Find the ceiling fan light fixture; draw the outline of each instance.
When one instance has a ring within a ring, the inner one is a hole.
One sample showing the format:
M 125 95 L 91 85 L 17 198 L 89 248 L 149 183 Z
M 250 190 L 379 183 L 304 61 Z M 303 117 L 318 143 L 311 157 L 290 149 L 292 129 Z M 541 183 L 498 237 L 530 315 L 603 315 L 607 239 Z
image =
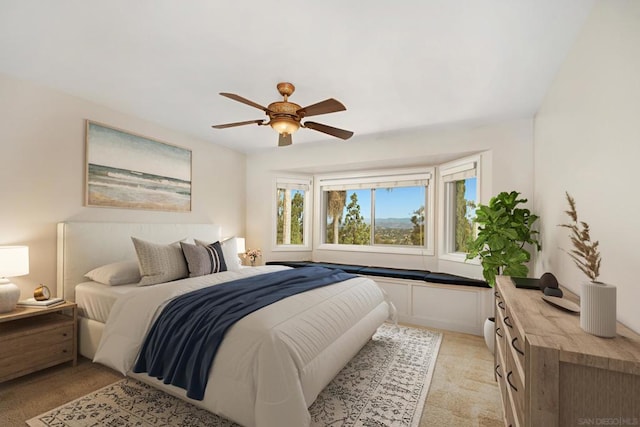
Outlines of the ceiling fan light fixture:
M 286 117 L 275 117 L 270 122 L 270 126 L 280 134 L 288 134 L 290 135 L 296 132 L 300 127 L 300 123 L 292 118 Z
M 300 122 L 307 117 L 347 110 L 345 106 L 335 99 L 331 98 L 303 107 L 288 100 L 295 90 L 294 84 L 283 82 L 277 85 L 278 92 L 283 96 L 283 100 L 270 103 L 267 108 L 241 96 L 231 93 L 221 92 L 220 95 L 263 111 L 268 116 L 269 120 L 251 120 L 215 125 L 211 126 L 216 129 L 221 129 L 252 124 L 263 125 L 269 125 L 279 134 L 278 143 L 280 147 L 292 145 L 292 134 L 302 127 L 316 131 L 345 140 L 352 136 L 353 132 L 310 121 Z

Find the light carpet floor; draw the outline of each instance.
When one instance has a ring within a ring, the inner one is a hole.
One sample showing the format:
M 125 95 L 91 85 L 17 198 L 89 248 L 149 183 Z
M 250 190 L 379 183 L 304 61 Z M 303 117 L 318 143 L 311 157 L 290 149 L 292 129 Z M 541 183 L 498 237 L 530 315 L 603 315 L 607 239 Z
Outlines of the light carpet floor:
M 328 385 L 309 409 L 313 426 L 395 426 L 418 427 L 442 338 L 440 333 L 422 329 L 385 324 L 346 367 Z M 83 427 L 102 425 L 153 426 L 235 426 L 235 424 L 132 379 L 125 379 L 31 419 L 26 423 L 32 427 L 55 426 Z

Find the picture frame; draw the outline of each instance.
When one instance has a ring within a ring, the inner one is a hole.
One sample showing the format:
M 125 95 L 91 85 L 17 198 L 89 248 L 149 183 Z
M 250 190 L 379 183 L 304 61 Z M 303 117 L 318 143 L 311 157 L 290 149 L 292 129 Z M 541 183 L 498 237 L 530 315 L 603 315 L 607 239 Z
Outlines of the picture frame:
M 181 212 L 191 212 L 192 151 L 190 150 L 90 120 L 86 120 L 85 159 L 85 206 Z

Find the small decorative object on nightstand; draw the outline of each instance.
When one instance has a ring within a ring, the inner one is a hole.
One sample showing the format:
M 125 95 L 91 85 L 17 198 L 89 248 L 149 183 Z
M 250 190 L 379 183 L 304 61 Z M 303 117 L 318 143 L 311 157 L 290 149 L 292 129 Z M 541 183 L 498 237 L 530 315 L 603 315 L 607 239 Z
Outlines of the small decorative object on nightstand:
M 9 281 L 6 277 L 15 277 L 29 274 L 29 254 L 27 246 L 0 246 L 0 313 L 5 313 L 14 310 L 20 297 L 20 289 L 14 284 Z
M 50 299 L 50 292 L 49 288 L 45 285 L 40 284 L 34 291 L 34 299 L 37 301 L 45 301 Z
M 256 265 L 255 264 L 257 259 L 258 258 L 262 256 L 261 250 L 259 249 L 248 249 L 245 253 L 245 257 L 249 259 L 252 267 Z

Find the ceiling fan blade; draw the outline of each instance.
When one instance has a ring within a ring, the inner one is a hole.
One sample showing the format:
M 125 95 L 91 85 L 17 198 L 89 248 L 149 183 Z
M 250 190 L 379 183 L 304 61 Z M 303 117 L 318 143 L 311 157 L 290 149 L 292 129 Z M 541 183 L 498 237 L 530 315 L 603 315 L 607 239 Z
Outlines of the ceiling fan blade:
M 295 113 L 301 116 L 305 117 L 324 114 L 347 110 L 346 107 L 341 103 L 335 99 L 331 98 L 302 108 Z
M 315 130 L 333 136 L 340 138 L 344 140 L 348 139 L 353 136 L 354 132 L 337 128 L 322 124 L 314 122 L 304 122 L 303 127 Z
M 265 121 L 261 119 L 258 120 L 254 120 L 239 122 L 225 124 L 217 125 L 213 125 L 212 127 L 217 129 L 221 129 L 238 126 L 246 125 L 250 124 L 254 124 L 262 125 Z
M 279 147 L 291 145 L 292 143 L 292 139 L 291 134 L 280 134 L 279 137 L 278 145 Z
M 262 110 L 267 113 L 271 112 L 270 111 L 269 109 L 254 102 L 238 95 L 230 93 L 220 93 L 220 95 L 224 96 L 231 99 Z

